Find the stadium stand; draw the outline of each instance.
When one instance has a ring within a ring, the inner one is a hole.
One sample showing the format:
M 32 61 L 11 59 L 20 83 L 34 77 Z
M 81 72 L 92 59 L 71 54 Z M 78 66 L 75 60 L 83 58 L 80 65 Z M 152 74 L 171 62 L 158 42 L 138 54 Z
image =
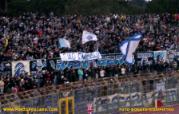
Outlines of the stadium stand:
M 141 95 L 149 95 L 157 93 L 156 97 L 161 93 L 154 90 L 157 88 L 156 84 L 160 81 L 166 82 L 164 105 L 179 103 L 178 90 L 178 81 L 179 59 L 178 48 L 179 40 L 178 17 L 169 13 L 159 14 L 125 15 L 119 15 L 115 14 L 96 16 L 82 16 L 78 15 L 68 16 L 56 16 L 52 14 L 49 16 L 41 16 L 34 13 L 26 13 L 16 17 L 0 16 L 0 100 L 1 108 L 5 107 L 26 106 L 46 107 L 51 106 L 58 107 L 58 100 L 68 97 L 75 102 L 75 110 L 76 114 L 87 114 L 86 106 L 91 102 L 95 107 L 95 114 L 111 114 L 113 110 L 115 114 L 119 113 L 116 108 L 122 107 L 124 103 L 120 101 L 116 101 L 119 107 L 115 108 L 115 102 L 109 103 L 101 103 L 104 97 L 104 100 L 107 95 L 109 99 L 114 97 L 115 94 L 124 96 L 130 94 L 130 95 L 137 94 L 141 97 Z M 135 64 L 131 65 L 126 64 L 118 58 L 122 58 L 120 51 L 120 44 L 129 36 L 135 33 L 141 33 L 143 37 L 135 54 Z M 102 60 L 96 60 L 81 62 L 66 62 L 61 61 L 60 54 L 70 52 L 83 52 L 90 53 L 98 50 L 102 56 Z M 97 37 L 99 41 L 93 41 L 82 44 L 81 36 L 84 30 L 94 33 Z M 153 101 L 145 105 L 148 102 L 141 98 L 139 103 L 134 102 L 132 98 L 128 98 L 130 99 L 125 106 L 146 106 L 148 107 L 153 106 Z M 59 38 L 64 38 L 70 42 L 72 48 L 61 48 L 59 44 Z M 28 66 L 28 72 L 21 72 L 21 67 L 25 67 Z M 152 95 L 151 99 L 159 99 Z M 121 90 L 126 84 L 126 86 L 125 91 Z M 13 74 L 16 70 L 19 74 Z M 111 107 L 112 107 L 106 110 L 105 107 Z M 18 64 L 19 61 L 24 64 Z M 14 63 L 17 69 L 13 67 Z M 173 97 L 173 93 L 176 95 Z
M 0 17 L 0 26 L 2 26 L 0 29 L 1 34 L 0 47 L 1 52 L 0 54 L 1 68 L 1 81 L 4 86 L 4 92 L 7 93 L 22 91 L 53 84 L 67 83 L 79 80 L 78 70 L 66 69 L 63 71 L 54 71 L 49 68 L 42 70 L 35 69 L 36 73 L 30 75 L 26 73 L 22 74 L 21 77 L 11 77 L 11 62 L 19 60 L 30 60 L 32 61 L 38 59 L 55 59 L 60 57 L 60 53 L 67 52 L 74 52 L 78 51 L 83 52 L 91 52 L 97 50 L 102 54 L 116 53 L 120 52 L 119 48 L 119 44 L 128 36 L 136 32 L 141 32 L 144 36 L 143 40 L 141 41 L 137 52 L 144 52 L 162 50 L 175 50 L 177 47 L 178 32 L 177 25 L 173 23 L 177 22 L 172 14 L 167 13 L 158 15 L 154 14 L 134 15 L 136 16 L 128 15 L 117 15 L 95 16 L 65 16 L 59 17 L 52 15 L 48 17 L 46 16 L 40 16 L 34 13 L 27 13 L 17 17 Z M 91 78 L 99 77 L 103 74 L 110 76 L 114 74 L 120 74 L 121 69 L 125 69 L 126 72 L 129 72 L 130 68 L 125 65 L 120 66 L 114 66 L 110 68 L 91 68 L 87 70 L 81 69 L 83 74 L 83 79 L 86 79 L 85 75 Z M 81 43 L 81 36 L 83 30 L 87 30 L 96 34 L 98 38 L 98 42 L 90 42 L 83 45 Z M 59 38 L 63 38 L 64 36 L 73 44 L 71 48 L 59 48 L 59 44 L 58 42 Z M 168 68 L 174 67 L 172 65 L 177 63 L 160 62 L 161 67 L 156 67 L 160 71 L 163 67 Z M 146 69 L 143 67 L 135 67 L 135 69 Z M 58 80 L 58 75 L 63 78 Z M 147 64 L 151 64 L 149 61 Z

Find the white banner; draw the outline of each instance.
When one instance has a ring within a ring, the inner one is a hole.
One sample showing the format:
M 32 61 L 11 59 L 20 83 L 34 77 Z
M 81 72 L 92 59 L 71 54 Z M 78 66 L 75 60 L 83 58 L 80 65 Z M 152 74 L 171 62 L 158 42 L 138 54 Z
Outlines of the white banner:
M 62 61 L 84 61 L 88 60 L 101 59 L 102 57 L 100 53 L 98 52 L 87 53 L 79 52 L 76 52 L 72 53 L 61 53 L 60 56 Z
M 27 73 L 30 75 L 30 61 L 13 61 L 12 64 L 12 76 L 19 76 L 20 74 Z

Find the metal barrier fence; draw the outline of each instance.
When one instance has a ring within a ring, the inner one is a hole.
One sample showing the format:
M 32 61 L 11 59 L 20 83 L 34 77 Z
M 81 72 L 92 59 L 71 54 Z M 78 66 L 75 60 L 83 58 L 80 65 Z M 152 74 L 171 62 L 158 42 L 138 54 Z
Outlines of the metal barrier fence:
M 174 72 L 166 74 L 159 74 L 155 73 L 149 74 L 144 74 L 119 77 L 108 78 L 96 80 L 96 81 L 92 80 L 77 82 L 70 84 L 56 86 L 52 86 L 45 88 L 38 89 L 20 93 L 3 96 L 0 97 L 0 104 L 1 109 L 5 107 L 34 107 L 38 108 L 43 107 L 43 108 L 50 107 L 55 107 L 59 109 L 59 112 L 5 112 L 1 110 L 0 114 L 88 114 L 88 112 L 93 111 L 93 114 L 121 114 L 124 112 L 119 112 L 119 107 L 154 107 L 154 103 L 155 99 L 162 99 L 163 103 L 166 105 L 176 104 L 179 103 L 179 72 L 172 73 Z M 87 105 L 92 104 L 92 109 Z

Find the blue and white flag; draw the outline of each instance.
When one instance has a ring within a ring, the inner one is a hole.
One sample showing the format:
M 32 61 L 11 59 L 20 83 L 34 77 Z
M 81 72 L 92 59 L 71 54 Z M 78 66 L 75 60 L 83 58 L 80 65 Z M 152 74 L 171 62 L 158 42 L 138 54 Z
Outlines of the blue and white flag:
M 82 44 L 84 44 L 90 41 L 97 41 L 98 40 L 96 35 L 93 33 L 88 32 L 84 30 L 82 36 Z
M 60 38 L 59 41 L 59 48 L 71 48 L 70 42 L 64 38 Z
M 124 41 L 122 43 L 120 47 L 120 49 L 125 58 L 125 61 L 131 64 L 135 63 L 134 62 L 134 58 L 133 54 L 136 50 L 140 41 L 142 37 L 142 35 L 140 34 L 134 34 L 133 36 L 129 37 Z

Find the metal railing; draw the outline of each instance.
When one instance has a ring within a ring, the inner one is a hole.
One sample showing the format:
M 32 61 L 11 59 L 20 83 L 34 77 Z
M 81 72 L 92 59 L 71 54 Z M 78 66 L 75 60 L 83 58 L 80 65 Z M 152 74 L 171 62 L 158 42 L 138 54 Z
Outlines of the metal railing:
M 93 105 L 94 114 L 119 114 L 119 107 L 153 107 L 155 99 L 161 98 L 163 102 L 166 106 L 167 105 L 179 103 L 179 72 L 170 72 L 172 73 L 164 74 L 152 73 L 146 74 L 130 75 L 122 77 L 113 77 L 94 80 L 81 81 L 63 85 L 53 86 L 21 92 L 16 94 L 12 94 L 0 96 L 0 105 L 1 109 L 5 107 L 14 107 L 18 106 L 22 107 L 37 107 L 37 108 L 41 107 L 45 108 L 46 107 L 59 107 L 59 100 L 70 97 L 74 97 L 74 108 L 67 108 L 73 110 L 75 114 L 87 114 L 88 112 L 87 107 L 88 103 Z M 156 91 L 157 87 L 156 85 L 161 82 L 165 83 L 164 90 L 162 91 Z M 22 113 L 23 112 L 3 112 L 2 110 L 1 114 L 26 114 L 27 112 Z M 46 114 L 48 113 L 43 112 L 39 113 L 32 112 L 28 112 L 29 114 Z M 55 112 L 47 114 L 60 114 L 59 112 Z M 64 114 L 67 114 L 65 111 Z M 67 113 L 72 114 L 74 113 Z

